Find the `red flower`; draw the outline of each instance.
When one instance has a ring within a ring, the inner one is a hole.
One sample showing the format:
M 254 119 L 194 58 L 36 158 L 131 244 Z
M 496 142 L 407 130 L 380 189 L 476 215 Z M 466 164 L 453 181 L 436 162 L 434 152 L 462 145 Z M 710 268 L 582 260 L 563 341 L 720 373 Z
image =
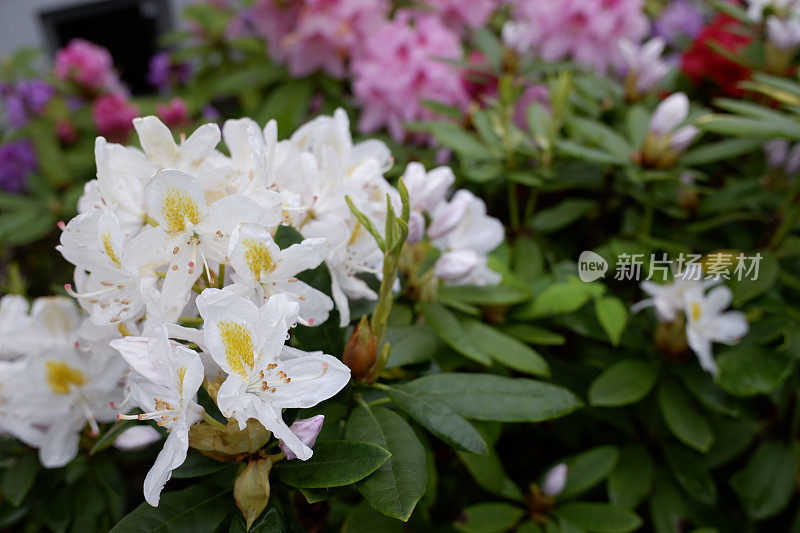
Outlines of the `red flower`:
M 682 71 L 696 84 L 706 82 L 717 86 L 722 93 L 731 96 L 742 96 L 743 90 L 737 86 L 742 81 L 750 78 L 750 69 L 733 61 L 719 52 L 717 47 L 737 55 L 752 41 L 751 37 L 743 34 L 741 25 L 737 20 L 725 15 L 718 15 L 709 24 L 705 26 L 682 56 Z

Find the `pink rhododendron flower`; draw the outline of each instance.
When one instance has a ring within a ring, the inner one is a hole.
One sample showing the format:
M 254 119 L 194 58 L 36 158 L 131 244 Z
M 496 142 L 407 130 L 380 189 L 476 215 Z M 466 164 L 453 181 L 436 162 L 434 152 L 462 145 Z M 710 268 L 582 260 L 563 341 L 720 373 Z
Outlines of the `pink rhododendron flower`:
M 186 103 L 180 97 L 174 97 L 168 103 L 158 103 L 156 107 L 158 116 L 169 128 L 178 129 L 185 127 L 189 124 L 189 114 Z
M 490 17 L 503 1 L 501 0 L 424 0 L 425 4 L 439 14 L 441 18 L 448 26 L 457 31 L 461 31 L 465 27 L 476 28 L 484 26 Z
M 549 62 L 569 59 L 602 73 L 610 66 L 619 67 L 621 59 L 618 43 L 623 37 L 638 42 L 648 30 L 648 21 L 642 10 L 643 0 L 550 0 L 544 1 L 514 0 L 512 8 L 513 18 L 503 28 L 503 40 L 522 54 L 531 52 Z
M 99 97 L 92 105 L 92 118 L 100 134 L 112 142 L 124 142 L 133 127 L 132 121 L 139 115 L 138 106 L 128 101 L 127 97 L 121 93 L 113 93 Z
M 374 30 L 367 38 L 363 55 L 354 59 L 352 66 L 355 78 L 353 86 L 356 97 L 362 102 L 364 109 L 359 124 L 360 131 L 368 133 L 386 126 L 392 137 L 399 142 L 405 137 L 404 122 L 433 118 L 433 113 L 420 104 L 421 100 L 429 99 L 462 108 L 468 105 L 470 98 L 462 83 L 460 69 L 441 59 L 461 59 L 463 51 L 457 34 L 445 26 L 438 16 L 429 14 L 416 14 L 400 11 L 393 20 Z
M 267 39 L 270 53 L 278 61 L 286 63 L 291 74 L 296 77 L 305 76 L 320 69 L 337 78 L 344 78 L 346 60 L 359 52 L 368 33 L 385 18 L 389 8 L 387 0 L 306 0 L 302 2 L 286 2 L 286 7 L 279 7 L 274 0 L 262 0 L 253 9 L 253 22 L 255 29 Z
M 90 91 L 99 92 L 107 91 L 112 92 L 120 89 L 120 84 L 117 75 L 113 69 L 113 60 L 108 50 L 83 39 L 72 39 L 67 46 L 57 51 L 55 59 L 55 72 L 58 77 L 75 83 Z

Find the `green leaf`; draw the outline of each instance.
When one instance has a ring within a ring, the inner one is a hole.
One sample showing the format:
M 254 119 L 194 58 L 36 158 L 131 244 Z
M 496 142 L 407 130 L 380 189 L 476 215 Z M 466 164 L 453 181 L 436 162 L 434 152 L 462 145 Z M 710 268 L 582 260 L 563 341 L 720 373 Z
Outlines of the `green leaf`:
M 362 406 L 355 409 L 347 422 L 346 435 L 348 440 L 372 442 L 391 452 L 391 457 L 369 476 L 357 483 L 358 489 L 374 509 L 388 516 L 407 521 L 426 489 L 428 474 L 426 464 L 425 450 L 413 430 L 401 416 L 387 408 Z
M 188 455 L 184 463 L 172 472 L 172 477 L 178 479 L 191 478 L 198 477 L 218 472 L 231 465 L 208 458 L 198 453 L 193 453 Z
M 550 384 L 524 378 L 510 378 L 487 374 L 444 373 L 420 377 L 407 385 L 422 392 L 439 398 L 447 403 L 463 416 L 470 419 L 509 422 L 538 422 L 563 416 L 573 411 L 582 405 L 580 399 L 566 389 Z
M 749 276 L 743 276 L 742 280 L 736 279 L 732 279 L 731 284 L 731 289 L 733 293 L 733 307 L 740 307 L 747 302 L 761 295 L 770 289 L 777 280 L 779 272 L 779 264 L 772 253 L 765 251 L 758 251 L 762 258 L 759 264 L 759 269 L 757 277 L 753 279 Z
M 369 506 L 365 501 L 351 509 L 345 518 L 341 533 L 403 533 L 404 529 L 402 523 L 392 518 L 386 516 L 377 512 Z
M 564 336 L 560 334 L 540 327 L 527 324 L 510 324 L 501 327 L 504 332 L 525 342 L 536 345 L 561 345 L 565 344 L 566 340 Z
M 270 119 L 276 119 L 278 132 L 290 132 L 295 130 L 307 113 L 313 93 L 313 86 L 310 78 L 306 78 L 289 82 L 282 83 L 270 92 L 253 118 L 259 123 L 263 123 Z
M 568 468 L 567 483 L 559 497 L 567 498 L 578 495 L 597 485 L 613 471 L 619 459 L 619 449 L 613 446 L 599 446 L 572 457 L 566 461 Z
M 768 139 L 777 137 L 781 138 L 800 139 L 800 124 L 790 120 L 762 119 L 756 119 L 717 114 L 704 117 L 695 123 L 704 131 L 739 137 L 746 137 Z
M 514 527 L 525 514 L 521 508 L 507 503 L 497 502 L 490 503 L 480 503 L 463 508 L 461 516 L 453 524 L 454 529 L 466 533 L 501 533 L 509 530 Z
M 674 435 L 683 443 L 704 453 L 708 451 L 713 443 L 714 437 L 710 426 L 706 418 L 689 403 L 689 396 L 680 384 L 673 380 L 666 380 L 659 385 L 658 398 L 661 411 L 667 426 Z
M 494 450 L 490 450 L 489 455 L 478 455 L 466 452 L 456 452 L 458 456 L 478 485 L 492 494 L 515 501 L 524 501 L 524 497 L 522 493 L 515 483 L 508 477 L 499 458 Z
M 706 505 L 712 505 L 716 502 L 717 496 L 716 486 L 713 479 L 706 470 L 700 458 L 697 453 L 684 447 L 675 445 L 664 445 L 664 454 L 667 464 L 674 478 L 683 489 L 694 499 Z
M 555 144 L 558 149 L 563 155 L 595 163 L 615 165 L 627 165 L 631 160 L 624 160 L 617 156 L 598 149 L 586 147 L 582 144 L 567 140 L 556 140 Z
M 446 344 L 462 355 L 485 366 L 490 366 L 492 361 L 490 356 L 477 347 L 456 317 L 442 305 L 438 303 L 420 303 L 419 308 L 427 323 Z
M 462 324 L 476 342 L 480 349 L 491 356 L 493 360 L 507 367 L 521 372 L 544 377 L 550 377 L 549 368 L 545 360 L 534 350 L 528 346 L 488 325 L 473 319 L 463 319 Z
M 618 298 L 611 296 L 604 296 L 595 301 L 595 309 L 597 318 L 601 325 L 608 335 L 613 345 L 617 346 L 624 330 L 626 326 L 629 315 L 627 307 Z
M 652 364 L 641 360 L 628 359 L 619 362 L 608 368 L 591 383 L 588 393 L 589 403 L 596 406 L 621 406 L 635 403 L 647 396 L 655 383 L 657 375 L 656 371 Z
M 620 161 L 630 160 L 634 148 L 629 141 L 610 127 L 602 123 L 578 117 L 572 117 L 568 123 L 577 134 L 596 146 L 606 151 Z
M 187 531 L 194 533 L 213 533 L 232 509 L 232 499 L 230 491 L 222 490 L 216 485 L 205 484 L 192 486 L 177 492 L 162 493 L 158 507 L 152 507 L 146 502 L 141 504 L 133 511 L 124 517 L 110 532 L 114 533 L 133 533 Z
M 643 446 L 632 446 L 623 448 L 620 452 L 619 459 L 616 467 L 607 479 L 607 489 L 610 503 L 621 507 L 631 509 L 635 509 L 649 493 L 652 487 L 653 479 L 653 464 L 652 459 Z
M 731 485 L 739 497 L 745 510 L 750 517 L 756 520 L 761 520 L 776 515 L 789 503 L 795 491 L 795 477 L 797 473 L 797 465 L 793 457 L 792 451 L 786 444 L 775 441 L 769 441 L 760 445 L 745 467 L 734 474 L 731 478 Z
M 478 454 L 488 454 L 488 447 L 480 433 L 465 419 L 446 403 L 437 397 L 426 394 L 407 385 L 397 385 L 386 389 L 386 394 L 395 404 L 417 422 L 453 448 Z
M 387 450 L 372 442 L 349 441 L 322 441 L 315 444 L 312 457 L 306 461 L 297 460 L 281 462 L 275 468 L 282 482 L 294 487 L 311 488 L 327 488 L 348 485 L 359 481 L 369 475 L 387 461 L 391 455 Z
M 576 502 L 558 506 L 554 511 L 557 516 L 587 531 L 599 533 L 624 533 L 638 529 L 642 524 L 642 520 L 634 513 L 626 509 L 602 503 Z
M 762 139 L 727 139 L 720 141 L 703 145 L 688 151 L 682 155 L 681 160 L 682 164 L 689 166 L 701 165 L 734 158 L 738 156 L 761 148 L 763 141 Z
M 438 338 L 432 329 L 424 324 L 417 324 L 412 326 L 388 327 L 384 341 L 390 344 L 390 354 L 385 368 L 401 367 L 405 365 L 422 363 L 431 359 L 439 346 Z
M 534 283 L 545 274 L 544 255 L 540 247 L 537 242 L 530 238 L 520 237 L 513 243 L 513 271 L 521 280 L 528 284 Z
M 514 314 L 514 318 L 520 320 L 526 320 L 555 315 L 572 313 L 584 306 L 590 299 L 600 297 L 605 290 L 605 286 L 595 283 L 585 283 L 575 278 L 562 282 L 558 282 L 548 286 L 531 303 L 520 307 Z
M 466 286 L 443 286 L 438 288 L 438 295 L 449 300 L 457 300 L 470 305 L 511 305 L 526 301 L 531 297 L 530 292 L 519 288 L 506 285 L 486 286 L 464 285 Z
M 442 145 L 452 149 L 460 155 L 466 158 L 475 159 L 496 159 L 491 150 L 482 143 L 472 134 L 466 131 L 458 125 L 450 123 L 433 123 L 429 126 L 432 134 Z
M 502 69 L 503 56 L 505 49 L 503 45 L 498 38 L 496 34 L 487 28 L 481 28 L 474 33 L 475 45 L 484 55 L 494 69 Z
M 563 201 L 554 207 L 545 209 L 541 211 L 533 218 L 532 223 L 533 228 L 544 233 L 550 233 L 561 229 L 581 219 L 585 218 L 586 214 L 595 206 L 595 201 L 584 199 L 571 198 Z
M 0 491 L 4 499 L 11 503 L 14 507 L 19 507 L 32 487 L 40 467 L 36 455 L 32 454 L 27 454 L 17 458 L 9 468 L 5 470 Z
M 718 359 L 718 369 L 717 382 L 721 388 L 727 392 L 736 396 L 750 396 L 769 393 L 777 389 L 791 373 L 794 367 L 793 361 L 787 353 L 774 349 L 769 349 L 748 344 L 742 344 L 726 351 Z

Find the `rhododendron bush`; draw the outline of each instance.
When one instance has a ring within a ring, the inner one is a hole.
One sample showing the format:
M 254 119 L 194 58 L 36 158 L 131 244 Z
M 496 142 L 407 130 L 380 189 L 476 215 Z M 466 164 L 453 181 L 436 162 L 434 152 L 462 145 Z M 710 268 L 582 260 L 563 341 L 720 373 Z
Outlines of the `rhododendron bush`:
M 0 529 L 28 531 L 361 531 L 565 532 L 799 531 L 800 527 L 800 80 L 800 3 L 790 1 L 526 0 L 393 2 L 389 0 L 233 0 L 194 3 L 150 64 L 155 96 L 131 95 L 116 73 L 112 55 L 95 43 L 74 39 L 49 62 L 23 51 L 2 63 L 0 163 Z

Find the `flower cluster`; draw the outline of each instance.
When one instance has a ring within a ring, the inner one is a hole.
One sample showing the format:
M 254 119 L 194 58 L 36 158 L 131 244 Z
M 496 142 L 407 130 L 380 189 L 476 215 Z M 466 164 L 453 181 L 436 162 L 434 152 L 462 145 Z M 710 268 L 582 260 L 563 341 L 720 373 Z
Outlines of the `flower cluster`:
M 621 66 L 622 57 L 618 45 L 619 40 L 626 39 L 638 42 L 647 32 L 648 22 L 642 10 L 642 0 L 618 0 L 609 2 L 593 0 L 553 0 L 545 2 L 520 0 L 512 2 L 513 18 L 503 26 L 503 37 L 505 42 L 522 54 L 531 52 L 549 62 L 571 59 L 580 64 L 603 73 L 609 68 Z
M 358 127 L 366 134 L 386 127 L 397 142 L 402 141 L 406 134 L 403 124 L 409 121 L 429 119 L 433 114 L 420 104 L 422 100 L 432 99 L 464 110 L 471 99 L 462 82 L 463 71 L 447 61 L 461 61 L 463 53 L 461 39 L 467 29 L 483 26 L 500 3 L 496 1 L 436 1 L 410 8 L 400 9 L 389 19 L 390 5 L 384 0 L 306 0 L 298 2 L 279 2 L 275 0 L 260 0 L 246 14 L 249 23 L 258 35 L 266 40 L 269 54 L 276 62 L 285 63 L 293 76 L 305 76 L 320 70 L 336 78 L 352 77 L 354 92 L 364 108 Z M 233 21 L 240 25 L 241 16 Z
M 86 423 L 95 434 L 98 422 L 122 419 L 152 420 L 170 433 L 145 482 L 145 499 L 155 506 L 171 472 L 186 460 L 190 428 L 206 416 L 195 395 L 205 381 L 223 415 L 236 421 L 240 431 L 257 422 L 279 439 L 287 456 L 308 459 L 321 419 L 298 422 L 294 432 L 282 421 L 282 409 L 311 407 L 339 392 L 350 380 L 350 371 L 338 358 L 319 352 L 309 353 L 284 345 L 294 324 L 314 327 L 328 320 L 335 305 L 342 327 L 350 323 L 349 300 L 378 298 L 363 277 L 381 273 L 384 257 L 377 240 L 359 216 L 377 223 L 386 218 L 390 205 L 400 209 L 402 196 L 383 176 L 393 160 L 387 147 L 376 139 L 353 144 L 347 115 L 340 109 L 332 116 L 321 116 L 300 127 L 288 140 L 279 142 L 274 120 L 262 130 L 250 119 L 227 120 L 223 128 L 207 123 L 177 144 L 169 128 L 153 116 L 133 120 L 143 150 L 96 139 L 97 178 L 88 183 L 79 202 L 79 215 L 63 225 L 58 251 L 75 267 L 75 283 L 65 287 L 85 311 L 83 318 L 67 298 L 37 300 L 29 313 L 24 298 L 7 296 L 0 310 L 0 352 L 6 360 L 1 380 L 23 380 L 12 389 L 4 388 L 0 424 L 3 430 L 38 448 L 45 466 L 62 466 L 76 454 L 79 437 Z M 421 164 L 411 163 L 406 171 L 415 243 L 425 234 L 442 253 L 435 274 L 448 282 L 487 284 L 499 282 L 499 275 L 488 269 L 486 255 L 503 240 L 503 226 L 487 215 L 484 202 L 466 191 L 458 191 L 449 202 L 445 198 L 455 178 L 445 167 L 426 173 Z M 331 276 L 331 297 L 296 277 L 324 263 Z M 303 238 L 282 250 L 275 241 L 279 227 L 290 226 Z M 230 157 L 215 149 L 223 137 Z M 133 444 L 150 436 L 131 436 Z M 359 206 L 355 215 L 347 203 Z M 30 394 L 37 402 L 22 402 Z M 201 323 L 201 330 L 184 326 Z

